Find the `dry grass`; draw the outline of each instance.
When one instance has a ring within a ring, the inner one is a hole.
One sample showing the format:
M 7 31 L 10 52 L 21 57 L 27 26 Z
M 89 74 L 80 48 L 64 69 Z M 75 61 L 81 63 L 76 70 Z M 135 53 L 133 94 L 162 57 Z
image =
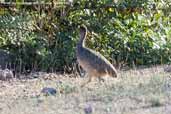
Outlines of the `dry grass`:
M 14 80 L 10 82 L 0 82 L 0 114 L 39 114 L 37 113 L 45 114 L 85 114 L 84 110 L 86 106 L 92 108 L 92 114 L 171 114 L 171 78 L 169 73 L 164 72 L 163 67 L 160 66 L 151 68 L 138 70 L 121 71 L 117 79 L 110 78 L 106 78 L 105 83 L 98 83 L 98 81 L 94 81 L 83 88 L 80 87 L 85 78 L 70 78 L 65 76 L 50 74 L 54 76 L 50 78 L 45 78 L 47 74 L 41 74 L 40 78 L 31 79 L 27 80 Z M 42 87 L 52 87 L 57 90 L 57 94 L 54 96 L 45 96 L 41 93 Z

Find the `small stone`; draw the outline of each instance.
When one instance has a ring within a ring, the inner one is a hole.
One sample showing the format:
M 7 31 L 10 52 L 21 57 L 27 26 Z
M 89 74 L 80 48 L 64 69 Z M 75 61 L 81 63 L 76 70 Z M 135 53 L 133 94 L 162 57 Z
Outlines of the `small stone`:
M 55 95 L 57 93 L 56 89 L 48 87 L 46 87 L 42 89 L 41 93 L 42 93 L 46 95 Z
M 85 107 L 84 110 L 85 114 L 90 114 L 94 111 L 93 110 L 91 105 L 89 105 Z
M 168 66 L 164 68 L 164 71 L 167 72 L 171 72 L 171 66 Z
M 57 84 L 62 84 L 62 81 L 58 80 L 60 81 L 57 81 Z

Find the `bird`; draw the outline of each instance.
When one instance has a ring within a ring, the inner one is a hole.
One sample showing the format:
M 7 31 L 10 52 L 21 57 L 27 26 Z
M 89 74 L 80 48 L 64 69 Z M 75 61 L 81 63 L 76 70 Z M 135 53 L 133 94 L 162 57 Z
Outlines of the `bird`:
M 102 77 L 105 76 L 110 76 L 116 78 L 117 76 L 117 72 L 115 68 L 103 55 L 98 52 L 91 49 L 85 46 L 86 39 L 87 35 L 87 31 L 88 31 L 86 26 L 85 25 L 81 25 L 79 31 L 79 33 L 80 37 L 76 47 L 76 55 L 78 63 L 85 71 L 87 76 L 89 77 L 87 81 L 80 86 L 83 87 L 90 82 L 91 82 L 93 77 L 95 77 L 99 79 L 99 81 L 104 81 Z

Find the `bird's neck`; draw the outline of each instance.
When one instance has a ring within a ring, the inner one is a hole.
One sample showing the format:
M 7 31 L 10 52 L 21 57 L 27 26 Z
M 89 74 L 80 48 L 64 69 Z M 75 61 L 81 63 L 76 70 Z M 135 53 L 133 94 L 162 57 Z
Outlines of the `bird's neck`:
M 78 43 L 78 47 L 85 47 L 85 42 L 87 34 L 86 30 L 85 32 L 81 32 L 80 35 L 80 39 Z

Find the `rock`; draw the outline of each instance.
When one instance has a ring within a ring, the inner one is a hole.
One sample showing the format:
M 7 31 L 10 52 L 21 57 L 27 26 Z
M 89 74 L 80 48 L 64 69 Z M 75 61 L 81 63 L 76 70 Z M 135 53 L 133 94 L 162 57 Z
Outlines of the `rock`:
M 93 110 L 91 105 L 89 105 L 85 107 L 84 110 L 85 114 L 90 114 L 94 111 Z
M 9 80 L 15 77 L 14 76 L 14 75 L 12 71 L 8 69 L 2 70 L 1 68 L 0 70 L 0 80 L 7 81 L 5 80 Z
M 167 72 L 171 72 L 171 66 L 166 66 L 168 67 L 164 67 L 164 71 Z
M 46 87 L 42 89 L 41 93 L 42 93 L 46 95 L 55 95 L 57 93 L 56 89 L 48 87 Z

